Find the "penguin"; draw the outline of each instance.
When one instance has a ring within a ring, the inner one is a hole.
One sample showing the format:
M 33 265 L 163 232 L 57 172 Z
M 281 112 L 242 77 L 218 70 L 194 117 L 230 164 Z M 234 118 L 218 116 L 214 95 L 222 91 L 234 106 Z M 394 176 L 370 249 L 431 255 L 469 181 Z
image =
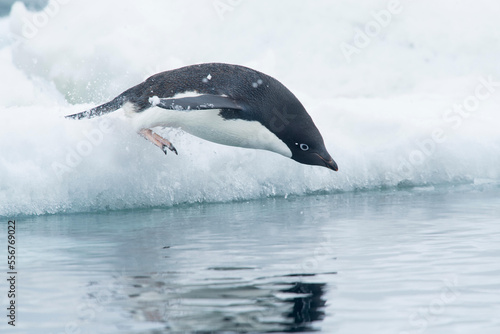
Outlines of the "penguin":
M 166 155 L 168 149 L 178 155 L 177 150 L 171 142 L 151 130 L 156 127 L 167 127 L 178 128 L 202 139 L 225 145 L 272 151 L 303 164 L 321 166 L 337 171 L 338 167 L 326 149 L 323 138 L 307 111 L 293 93 L 277 80 L 265 74 L 243 66 L 220 63 L 204 63 L 162 72 L 151 76 L 141 83 L 125 91 L 109 102 L 79 113 L 65 116 L 72 119 L 90 118 L 103 115 L 122 108 L 139 134 L 160 148 Z

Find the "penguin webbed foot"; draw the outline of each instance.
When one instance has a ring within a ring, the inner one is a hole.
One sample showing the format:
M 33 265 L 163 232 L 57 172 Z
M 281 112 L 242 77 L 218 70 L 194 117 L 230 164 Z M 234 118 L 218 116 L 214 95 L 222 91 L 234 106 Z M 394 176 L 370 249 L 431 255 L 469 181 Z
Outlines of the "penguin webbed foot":
M 150 141 L 155 145 L 159 147 L 163 151 L 166 156 L 167 152 L 167 149 L 174 152 L 177 156 L 179 154 L 178 153 L 176 149 L 172 143 L 168 140 L 155 133 L 150 129 L 141 129 L 138 133 L 146 139 Z

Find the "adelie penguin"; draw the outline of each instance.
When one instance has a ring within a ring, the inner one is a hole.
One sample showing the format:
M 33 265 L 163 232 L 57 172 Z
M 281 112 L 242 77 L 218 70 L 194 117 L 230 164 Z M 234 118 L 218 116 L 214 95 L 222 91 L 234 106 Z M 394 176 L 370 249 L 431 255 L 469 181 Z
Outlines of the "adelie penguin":
M 75 119 L 90 118 L 108 113 L 122 108 L 140 134 L 162 149 L 165 155 L 169 149 L 177 154 L 173 143 L 150 130 L 155 127 L 170 127 L 179 128 L 200 138 L 217 143 L 226 145 L 272 151 L 304 164 L 324 166 L 335 171 L 339 168 L 326 149 L 321 134 L 299 100 L 282 84 L 274 78 L 246 67 L 219 63 L 209 63 L 184 67 L 159 73 L 148 78 L 142 83 L 127 90 L 109 102 L 83 112 L 67 116 Z

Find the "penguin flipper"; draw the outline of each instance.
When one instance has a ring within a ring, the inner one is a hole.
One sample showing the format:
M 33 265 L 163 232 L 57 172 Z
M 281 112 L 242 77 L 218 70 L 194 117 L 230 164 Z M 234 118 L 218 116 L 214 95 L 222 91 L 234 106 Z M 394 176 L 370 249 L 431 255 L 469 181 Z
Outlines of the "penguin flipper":
M 160 98 L 156 96 L 149 98 L 150 105 L 172 110 L 178 110 L 183 111 L 196 110 L 219 109 L 227 109 L 242 110 L 243 108 L 234 100 L 226 96 L 205 94 L 197 96 L 178 98 Z

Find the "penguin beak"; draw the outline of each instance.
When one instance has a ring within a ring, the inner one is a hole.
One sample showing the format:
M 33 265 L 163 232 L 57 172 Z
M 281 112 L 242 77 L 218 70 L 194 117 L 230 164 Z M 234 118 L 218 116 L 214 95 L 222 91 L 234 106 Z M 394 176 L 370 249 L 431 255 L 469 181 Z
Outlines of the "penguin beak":
M 338 166 L 336 162 L 328 155 L 328 158 L 324 158 L 324 157 L 316 153 L 320 159 L 324 162 L 325 166 L 326 167 L 334 171 L 338 171 Z

